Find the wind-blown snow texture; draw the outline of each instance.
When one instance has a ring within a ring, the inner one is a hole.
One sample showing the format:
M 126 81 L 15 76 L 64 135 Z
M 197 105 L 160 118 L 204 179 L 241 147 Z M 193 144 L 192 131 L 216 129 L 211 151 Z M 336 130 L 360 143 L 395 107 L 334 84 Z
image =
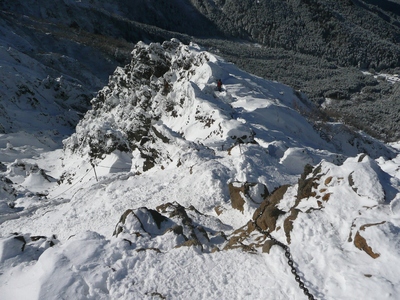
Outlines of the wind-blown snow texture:
M 323 124 L 324 132 L 318 132 L 301 114 L 312 113 L 312 106 L 306 98 L 287 86 L 248 74 L 195 45 L 184 45 L 175 39 L 161 44 L 137 44 L 132 52 L 132 62 L 123 68 L 117 68 L 109 82 L 92 101 L 93 107 L 79 123 L 74 134 L 64 141 L 64 149 L 49 150 L 41 140 L 30 147 L 20 141 L 29 141 L 29 135 L 0 135 L 0 295 L 4 299 L 306 299 L 291 273 L 281 247 L 271 245 L 268 238 L 255 229 L 254 222 L 289 247 L 300 276 L 312 294 L 319 299 L 396 299 L 399 293 L 400 229 L 399 162 L 398 150 L 339 124 Z M 220 78 L 224 82 L 222 91 L 217 90 L 215 81 Z

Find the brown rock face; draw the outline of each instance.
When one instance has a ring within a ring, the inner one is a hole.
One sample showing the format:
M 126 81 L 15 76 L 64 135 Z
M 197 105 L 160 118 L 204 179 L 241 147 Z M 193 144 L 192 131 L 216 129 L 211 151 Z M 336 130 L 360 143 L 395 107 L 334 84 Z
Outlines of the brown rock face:
M 255 203 L 261 203 L 252 197 L 251 193 L 251 189 L 258 187 L 258 191 L 259 195 L 257 195 L 263 199 L 269 195 L 269 191 L 265 185 L 259 183 L 241 182 L 233 182 L 228 185 L 230 196 L 232 208 L 236 209 L 242 212 L 244 211 L 244 205 L 246 201 L 246 198 Z
M 285 185 L 278 188 L 262 202 L 259 208 L 255 212 L 253 216 L 253 220 L 257 221 L 257 224 L 261 229 L 271 231 L 275 230 L 277 220 L 280 215 L 286 213 L 277 208 L 277 206 L 282 199 L 287 190 L 290 185 Z
M 374 253 L 372 249 L 368 244 L 365 238 L 360 235 L 359 231 L 358 230 L 354 238 L 354 245 L 359 249 L 364 251 L 373 258 L 375 259 L 379 257 L 381 255 L 378 253 Z

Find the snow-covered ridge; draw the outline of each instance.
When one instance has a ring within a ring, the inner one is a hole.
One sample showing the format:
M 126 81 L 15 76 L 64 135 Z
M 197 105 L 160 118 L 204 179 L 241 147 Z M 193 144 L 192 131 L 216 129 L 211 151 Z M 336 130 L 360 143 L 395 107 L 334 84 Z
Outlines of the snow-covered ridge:
M 267 81 L 244 72 L 232 65 L 194 45 L 185 45 L 174 39 L 161 44 L 155 43 L 148 45 L 139 42 L 132 52 L 132 60 L 130 64 L 116 69 L 109 82 L 92 101 L 93 109 L 89 111 L 77 127 L 76 133 L 64 142 L 64 148 L 67 154 L 77 153 L 97 163 L 116 150 L 132 154 L 138 161 L 132 161 L 132 171 L 142 172 L 171 160 L 171 154 L 165 148 L 172 140 L 190 144 L 192 148 L 207 147 L 216 150 L 227 150 L 236 144 L 249 143 L 258 144 L 261 148 L 295 168 L 295 173 L 300 174 L 305 163 L 318 163 L 322 158 L 330 160 L 335 159 L 342 155 L 355 155 L 361 150 L 375 157 L 382 155 L 391 158 L 395 152 L 377 141 L 359 135 L 339 125 L 327 124 L 323 127 L 330 135 L 330 139 L 323 139 L 300 113 L 312 114 L 312 105 L 299 94 L 289 87 L 276 82 Z M 301 157 L 302 163 L 297 168 L 290 162 L 292 156 Z M 217 91 L 216 79 L 223 79 L 223 90 Z

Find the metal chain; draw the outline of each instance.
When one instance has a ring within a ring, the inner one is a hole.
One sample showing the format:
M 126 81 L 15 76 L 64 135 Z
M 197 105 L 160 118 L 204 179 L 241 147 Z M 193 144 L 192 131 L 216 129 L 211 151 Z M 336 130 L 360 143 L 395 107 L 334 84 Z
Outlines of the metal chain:
M 286 245 L 276 239 L 271 235 L 269 231 L 263 230 L 259 226 L 257 223 L 259 217 L 262 215 L 263 211 L 261 211 L 259 215 L 255 218 L 254 223 L 257 230 L 261 233 L 265 235 L 277 245 L 283 249 L 289 265 L 291 269 L 291 272 L 294 276 L 296 281 L 299 285 L 300 289 L 302 289 L 304 293 L 308 298 L 310 300 L 315 300 L 315 298 L 309 291 L 307 287 L 306 289 L 304 282 L 303 282 L 298 274 L 298 270 L 294 267 L 294 262 L 291 255 L 289 246 Z
M 306 289 L 304 282 L 303 282 L 298 274 L 298 272 L 294 266 L 294 262 L 291 255 L 289 246 L 286 245 L 276 239 L 271 235 L 269 231 L 263 230 L 258 226 L 257 222 L 259 218 L 263 213 L 265 209 L 264 207 L 264 210 L 260 210 L 260 211 L 259 215 L 255 218 L 254 223 L 257 230 L 261 233 L 265 235 L 271 240 L 273 241 L 273 243 L 279 246 L 285 251 L 285 255 L 287 259 L 289 267 L 290 265 L 291 271 L 291 272 L 294 276 L 296 281 L 299 285 L 300 289 L 302 289 L 304 293 L 308 298 L 310 300 L 316 300 L 316 299 L 309 291 L 307 287 Z M 239 142 L 239 147 L 241 155 L 243 155 L 242 151 L 240 147 L 240 143 Z

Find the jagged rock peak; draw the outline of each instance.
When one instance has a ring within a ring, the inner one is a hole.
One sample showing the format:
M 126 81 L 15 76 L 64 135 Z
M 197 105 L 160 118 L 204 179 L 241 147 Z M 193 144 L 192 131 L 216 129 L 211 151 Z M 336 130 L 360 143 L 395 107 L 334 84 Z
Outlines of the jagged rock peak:
M 210 54 L 205 52 L 200 51 L 199 47 L 193 44 L 189 45 L 181 44 L 176 38 L 161 44 L 157 43 L 152 43 L 148 45 L 142 42 L 137 43 L 132 52 L 132 58 L 131 63 L 122 68 L 118 68 L 110 78 L 108 86 L 102 89 L 92 101 L 94 109 L 98 109 L 105 105 L 116 105 L 120 103 L 116 101 L 111 101 L 110 97 L 117 91 L 119 98 L 122 96 L 133 98 L 132 100 L 140 101 L 142 97 L 148 98 L 154 96 L 154 93 L 160 93 L 166 97 L 171 88 L 170 84 L 177 80 L 182 80 L 185 75 L 187 76 L 190 70 L 194 66 L 199 66 L 210 59 Z
M 253 139 L 251 130 L 232 118 L 233 110 L 228 101 L 222 101 L 216 95 L 216 80 L 223 71 L 217 62 L 222 60 L 204 51 L 196 44 L 184 45 L 176 39 L 160 43 L 145 44 L 140 41 L 133 49 L 131 63 L 123 67 L 118 67 L 110 78 L 108 85 L 104 87 L 92 101 L 93 108 L 85 116 L 77 126 L 76 133 L 64 142 L 64 150 L 89 156 L 91 160 L 101 159 L 116 150 L 129 153 L 136 153 L 145 160 L 140 171 L 145 171 L 154 166 L 158 158 L 162 156 L 163 146 L 156 146 L 156 141 L 165 144 L 172 139 L 181 138 L 192 142 L 200 139 L 199 145 L 210 143 L 227 142 L 233 144 L 238 137 L 242 140 Z

